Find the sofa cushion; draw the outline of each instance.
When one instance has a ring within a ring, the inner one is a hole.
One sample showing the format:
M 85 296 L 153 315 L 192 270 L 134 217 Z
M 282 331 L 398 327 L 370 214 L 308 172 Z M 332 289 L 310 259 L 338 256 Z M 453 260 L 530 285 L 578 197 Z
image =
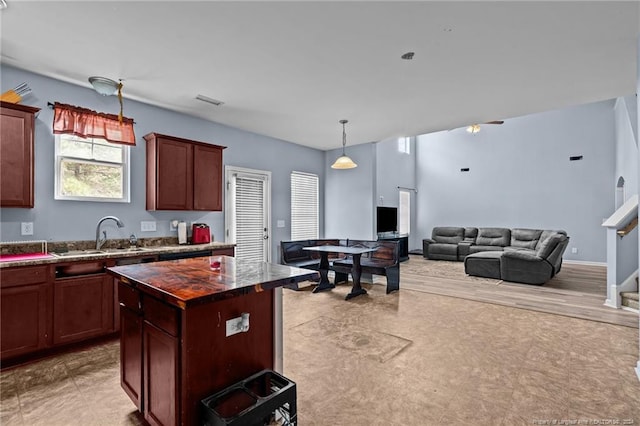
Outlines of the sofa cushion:
M 557 233 L 562 235 L 567 236 L 566 232 L 562 230 L 543 230 L 541 234 L 537 244 L 536 245 L 535 250 L 538 250 L 543 242 L 550 236 Z
M 478 233 L 478 229 L 474 227 L 466 227 L 464 230 L 464 241 L 467 242 L 475 243 Z
M 480 245 L 471 245 L 469 248 L 469 253 L 471 254 L 484 252 L 491 251 L 502 251 L 505 249 L 504 248 L 500 246 Z
M 563 237 L 561 234 L 553 234 L 544 240 L 539 246 L 536 252 L 536 255 L 541 258 L 546 259 L 551 254 L 558 244 L 562 241 Z
M 447 255 L 452 256 L 457 258 L 457 253 L 458 245 L 438 243 L 433 243 L 429 245 L 429 255 L 437 254 L 442 255 Z
M 535 249 L 541 234 L 542 234 L 542 230 L 530 229 L 524 229 L 516 228 L 511 230 L 511 239 L 510 246 L 518 248 Z
M 432 233 L 432 240 L 438 243 L 452 244 L 456 244 L 462 241 L 464 237 L 464 228 L 460 227 L 434 227 Z
M 510 245 L 511 235 L 510 229 L 506 228 L 478 228 L 478 235 L 476 239 L 476 244 L 480 246 L 499 246 L 504 247 Z

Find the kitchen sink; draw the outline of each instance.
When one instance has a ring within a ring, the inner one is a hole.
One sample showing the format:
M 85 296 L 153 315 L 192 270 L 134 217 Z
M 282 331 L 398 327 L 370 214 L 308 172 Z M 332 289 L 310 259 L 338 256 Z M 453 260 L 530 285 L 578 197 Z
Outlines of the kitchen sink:
M 79 256 L 94 255 L 107 253 L 106 252 L 102 250 L 98 250 L 92 249 L 94 250 L 71 250 L 71 251 L 56 253 L 58 252 L 51 252 L 50 254 L 57 257 L 70 257 Z
M 128 248 L 123 248 L 109 249 L 105 250 L 105 252 L 110 253 L 121 253 L 140 252 L 145 252 L 151 250 L 147 248 L 135 247 L 130 247 Z

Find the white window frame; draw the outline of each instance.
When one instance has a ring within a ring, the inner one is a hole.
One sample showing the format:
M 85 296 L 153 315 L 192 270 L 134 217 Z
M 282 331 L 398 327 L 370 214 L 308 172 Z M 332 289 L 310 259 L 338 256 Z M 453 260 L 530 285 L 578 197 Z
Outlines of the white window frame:
M 290 176 L 291 188 L 291 218 L 290 222 L 291 226 L 291 240 L 315 239 L 319 238 L 319 175 L 296 171 L 292 171 Z
M 401 154 L 402 153 L 410 155 L 411 153 L 411 137 L 401 137 L 399 138 L 398 139 L 398 150 Z
M 406 235 L 410 235 L 411 211 L 411 191 L 403 189 L 400 189 L 399 192 L 398 225 L 398 230 L 399 234 Z
M 55 163 L 54 168 L 54 199 L 61 200 L 100 202 L 130 203 L 130 147 L 127 145 L 109 143 L 114 146 L 122 149 L 122 161 L 118 163 L 87 159 L 60 154 L 60 150 L 59 146 L 62 138 L 67 136 L 93 143 L 92 141 L 109 142 L 100 138 L 83 138 L 71 135 L 61 134 L 55 134 L 55 140 L 54 159 Z M 119 198 L 90 197 L 86 196 L 70 196 L 61 194 L 60 191 L 62 187 L 61 182 L 61 165 L 64 160 L 68 160 L 93 164 L 101 164 L 110 165 L 117 164 L 122 165 L 123 174 L 122 189 L 123 196 Z

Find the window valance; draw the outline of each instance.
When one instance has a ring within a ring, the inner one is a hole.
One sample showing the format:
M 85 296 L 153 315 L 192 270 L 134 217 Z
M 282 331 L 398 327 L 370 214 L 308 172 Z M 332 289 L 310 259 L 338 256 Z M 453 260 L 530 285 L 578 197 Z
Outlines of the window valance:
M 118 115 L 102 113 L 79 107 L 63 104 L 56 102 L 54 106 L 53 134 L 73 134 L 81 137 L 90 138 L 101 138 L 113 143 L 131 145 L 135 145 L 136 141 L 133 126 L 134 120 L 123 116 L 121 121 Z

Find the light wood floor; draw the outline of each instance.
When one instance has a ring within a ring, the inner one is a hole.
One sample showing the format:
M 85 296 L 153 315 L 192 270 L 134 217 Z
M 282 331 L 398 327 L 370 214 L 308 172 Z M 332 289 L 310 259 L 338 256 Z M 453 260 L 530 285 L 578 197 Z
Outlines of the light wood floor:
M 468 276 L 464 272 L 463 262 L 453 262 L 424 259 L 422 256 L 412 255 L 409 261 L 401 263 L 401 289 L 418 291 L 519 308 L 638 328 L 639 322 L 637 313 L 611 308 L 604 305 L 606 297 L 606 267 L 580 264 L 563 263 L 561 271 L 553 279 L 541 286 L 537 286 Z M 376 277 L 374 282 L 384 283 Z

